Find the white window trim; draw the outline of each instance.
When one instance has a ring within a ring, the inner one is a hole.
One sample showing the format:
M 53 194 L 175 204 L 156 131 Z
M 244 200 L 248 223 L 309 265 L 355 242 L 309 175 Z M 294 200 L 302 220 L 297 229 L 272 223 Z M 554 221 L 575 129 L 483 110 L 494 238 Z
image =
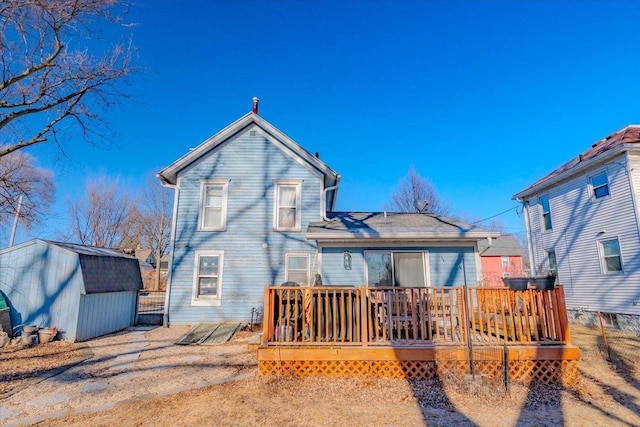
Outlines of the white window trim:
M 594 202 L 606 199 L 611 197 L 611 187 L 609 179 L 609 174 L 607 170 L 603 170 L 596 173 L 592 174 L 588 176 L 588 183 L 591 201 Z M 601 175 L 604 174 L 607 180 L 606 184 L 608 191 L 608 195 L 598 198 L 596 197 L 595 190 L 592 179 L 597 176 Z
M 603 275 L 619 275 L 624 274 L 624 266 L 622 250 L 622 246 L 620 240 L 618 236 L 609 237 L 597 240 L 598 252 L 600 261 L 601 271 Z M 620 258 L 621 270 L 613 271 L 607 271 L 606 264 L 606 259 L 605 261 L 603 242 L 611 241 L 612 240 L 617 240 L 619 249 L 620 251 L 619 256 Z
M 507 269 L 511 267 L 510 256 L 506 255 L 508 256 L 501 256 L 501 265 L 503 269 Z M 505 262 L 506 260 L 506 264 L 505 266 Z
M 310 276 L 310 257 L 308 253 L 285 253 L 285 281 L 288 282 L 290 281 L 289 276 L 289 257 L 305 257 L 307 261 L 307 278 L 309 282 Z M 301 286 L 308 286 L 310 283 L 297 283 Z
M 204 250 L 202 251 L 196 251 L 194 255 L 194 266 L 191 303 L 192 306 L 221 306 L 221 301 L 224 265 L 224 250 Z M 217 296 L 214 297 L 210 296 L 198 296 L 198 284 L 199 262 L 199 258 L 202 256 L 219 256 L 218 287 Z
M 302 216 L 302 180 L 275 180 L 274 183 L 273 216 L 273 229 L 276 231 L 302 231 L 302 226 L 301 222 Z M 278 227 L 279 199 L 279 188 L 282 186 L 296 186 L 296 215 L 294 227 Z
M 543 233 L 547 232 L 551 232 L 553 229 L 553 219 L 551 216 L 551 198 L 547 193 L 538 197 L 538 202 L 540 209 L 540 225 Z M 551 226 L 550 228 L 546 228 L 545 214 L 544 207 L 542 201 L 545 197 L 547 198 L 549 209 L 548 213 L 549 215 Z
M 216 179 L 214 180 L 203 180 L 200 184 L 200 194 L 198 220 L 198 231 L 226 231 L 227 213 L 228 191 L 230 179 Z M 221 209 L 221 225 L 218 227 L 205 227 L 203 224 L 205 216 L 204 213 L 206 194 L 206 188 L 210 185 L 223 185 L 223 197 Z
M 387 253 L 391 254 L 392 272 L 392 286 L 395 281 L 395 266 L 393 263 L 393 253 L 421 253 L 423 261 L 423 272 L 425 280 L 424 286 L 427 287 L 431 286 L 430 279 L 429 250 L 414 250 L 392 249 L 384 250 L 386 249 L 380 249 L 378 250 L 365 250 L 363 255 L 364 267 L 364 282 L 366 286 L 369 286 L 368 273 L 367 254 L 381 254 Z

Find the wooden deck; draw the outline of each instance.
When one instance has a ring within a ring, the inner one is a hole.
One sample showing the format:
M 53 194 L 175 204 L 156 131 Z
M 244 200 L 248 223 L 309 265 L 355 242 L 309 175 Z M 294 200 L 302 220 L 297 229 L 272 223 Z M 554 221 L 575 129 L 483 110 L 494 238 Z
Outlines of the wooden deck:
M 534 380 L 568 384 L 577 382 L 579 354 L 577 347 L 571 345 L 563 290 L 561 286 L 549 291 L 513 291 L 504 287 L 452 287 L 380 288 L 341 286 L 315 287 L 269 287 L 265 288 L 264 334 L 258 353 L 259 370 L 262 375 L 312 376 L 316 375 L 427 378 L 443 375 L 462 375 L 479 372 L 490 377 L 498 377 L 508 371 L 510 380 Z

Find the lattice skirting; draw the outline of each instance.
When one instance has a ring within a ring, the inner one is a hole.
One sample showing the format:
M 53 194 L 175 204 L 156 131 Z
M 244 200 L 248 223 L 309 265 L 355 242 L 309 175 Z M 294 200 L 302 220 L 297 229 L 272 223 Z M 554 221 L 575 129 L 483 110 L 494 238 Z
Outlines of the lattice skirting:
M 331 377 L 350 377 L 416 379 L 425 380 L 439 378 L 461 378 L 471 373 L 471 363 L 467 360 L 420 361 L 394 360 L 368 360 L 364 361 L 354 360 L 263 360 L 258 362 L 260 376 L 281 376 L 304 377 L 320 376 Z M 511 381 L 519 381 L 527 383 L 534 381 L 552 384 L 561 384 L 565 386 L 576 386 L 579 382 L 579 360 L 514 360 L 509 362 L 509 377 Z M 484 376 L 491 381 L 500 381 L 504 378 L 505 366 L 504 361 L 488 360 L 473 360 L 473 372 Z

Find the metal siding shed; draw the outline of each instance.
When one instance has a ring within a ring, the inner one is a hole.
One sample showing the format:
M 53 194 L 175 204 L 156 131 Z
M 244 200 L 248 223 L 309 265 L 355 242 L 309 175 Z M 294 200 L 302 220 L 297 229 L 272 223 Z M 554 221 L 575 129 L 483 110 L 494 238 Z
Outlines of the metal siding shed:
M 43 327 L 54 326 L 58 328 L 62 338 L 68 341 L 81 341 L 122 329 L 133 324 L 135 317 L 137 290 L 143 288 L 137 259 L 113 250 L 37 239 L 0 251 L 0 291 L 7 297 L 14 333 L 20 330 L 19 325 L 32 324 Z

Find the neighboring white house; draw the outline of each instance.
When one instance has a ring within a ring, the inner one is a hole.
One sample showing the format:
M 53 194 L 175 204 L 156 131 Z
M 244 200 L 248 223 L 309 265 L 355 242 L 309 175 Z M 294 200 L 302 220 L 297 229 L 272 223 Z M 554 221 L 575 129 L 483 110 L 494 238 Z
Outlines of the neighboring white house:
M 523 204 L 532 272 L 539 274 L 556 271 L 559 284 L 563 284 L 571 320 L 586 323 L 596 323 L 599 310 L 609 325 L 640 330 L 640 215 L 638 203 L 640 195 L 640 127 L 634 125 L 622 129 L 593 144 L 590 148 L 512 197 Z

